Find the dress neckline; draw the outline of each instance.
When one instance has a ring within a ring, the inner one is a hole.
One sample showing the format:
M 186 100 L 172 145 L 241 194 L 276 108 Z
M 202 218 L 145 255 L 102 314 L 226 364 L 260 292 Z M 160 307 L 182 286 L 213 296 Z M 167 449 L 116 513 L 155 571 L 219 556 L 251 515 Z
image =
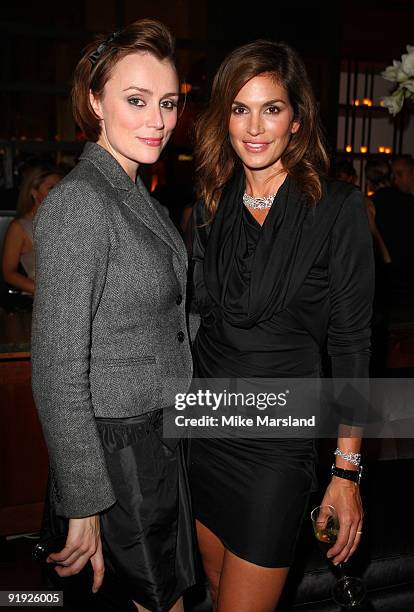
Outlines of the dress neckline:
M 246 206 L 243 206 L 243 215 L 246 222 L 252 227 L 256 230 L 259 231 L 262 229 L 265 223 L 268 216 L 264 219 L 263 224 L 260 224 L 250 211 Z M 268 213 L 269 215 L 270 211 L 269 209 L 269 213 Z

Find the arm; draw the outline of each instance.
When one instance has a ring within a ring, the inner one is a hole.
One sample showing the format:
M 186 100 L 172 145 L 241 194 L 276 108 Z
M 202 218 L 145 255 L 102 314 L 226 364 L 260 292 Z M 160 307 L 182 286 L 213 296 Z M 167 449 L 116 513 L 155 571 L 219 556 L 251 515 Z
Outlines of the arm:
M 78 573 L 90 559 L 94 574 L 92 591 L 97 592 L 102 583 L 104 570 L 98 513 L 112 505 L 115 500 L 94 418 L 89 382 L 89 359 L 93 321 L 104 286 L 109 252 L 109 237 L 104 211 L 98 197 L 88 187 L 67 183 L 54 190 L 42 205 L 35 224 L 36 271 L 37 287 L 34 305 L 32 327 L 32 380 L 34 396 L 48 448 L 57 513 L 70 518 L 68 536 L 63 550 L 50 556 L 50 560 L 58 563 L 56 571 L 61 577 Z
M 4 280 L 11 285 L 19 289 L 33 295 L 35 286 L 33 280 L 18 272 L 20 257 L 24 244 L 24 230 L 18 222 L 12 221 L 8 228 L 4 243 L 2 266 L 2 271 Z
M 35 220 L 36 284 L 32 326 L 32 382 L 34 396 L 49 452 L 52 477 L 55 493 L 57 514 L 72 518 L 90 516 L 106 509 L 115 502 L 94 417 L 89 381 L 89 360 L 93 321 L 104 285 L 109 252 L 109 239 L 105 212 L 98 196 L 88 186 L 73 181 L 57 186 L 43 203 Z
M 330 290 L 331 311 L 328 332 L 328 351 L 332 361 L 332 378 L 367 378 L 369 374 L 370 346 L 372 306 L 374 287 L 374 267 L 372 241 L 366 212 L 361 193 L 355 191 L 346 200 L 334 228 L 332 235 L 329 284 Z M 340 522 L 340 530 L 336 544 L 328 553 L 335 563 L 344 562 L 354 552 L 360 540 L 363 513 L 359 487 L 356 483 L 333 476 L 325 494 L 322 504 L 330 504 L 336 508 Z M 337 445 L 341 450 L 358 453 L 360 449 L 362 430 L 358 427 L 340 426 Z M 348 470 L 357 468 L 340 457 L 336 457 L 336 466 Z

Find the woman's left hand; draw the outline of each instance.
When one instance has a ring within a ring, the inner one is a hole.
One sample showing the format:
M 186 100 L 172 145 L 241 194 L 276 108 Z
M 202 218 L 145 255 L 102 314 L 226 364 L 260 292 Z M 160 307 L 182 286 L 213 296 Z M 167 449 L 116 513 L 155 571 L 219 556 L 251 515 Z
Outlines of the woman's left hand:
M 339 521 L 339 532 L 335 545 L 328 550 L 327 557 L 336 565 L 347 561 L 354 552 L 359 544 L 362 532 L 363 516 L 363 511 L 359 488 L 359 486 L 353 482 L 334 476 L 331 482 L 327 488 L 323 499 L 320 505 L 330 505 L 334 507 L 337 513 Z

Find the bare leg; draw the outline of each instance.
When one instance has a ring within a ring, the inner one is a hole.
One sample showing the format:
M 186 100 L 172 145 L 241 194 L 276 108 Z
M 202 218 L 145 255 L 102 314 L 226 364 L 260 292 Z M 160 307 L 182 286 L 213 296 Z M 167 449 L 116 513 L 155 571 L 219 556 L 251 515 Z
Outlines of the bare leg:
M 225 549 L 220 540 L 203 524 L 196 520 L 196 526 L 198 542 L 202 559 L 204 570 L 207 577 L 210 592 L 213 604 L 213 611 L 217 610 L 220 577 L 222 572 Z
M 242 559 L 226 549 L 224 557 L 223 568 L 220 579 L 218 603 L 217 612 L 274 612 L 279 600 L 290 568 L 270 568 L 259 566 Z
M 136 603 L 134 600 L 133 602 L 135 606 L 139 612 L 150 612 L 149 610 Z
M 238 557 L 225 548 L 219 539 L 206 527 L 196 520 L 197 534 L 201 555 L 205 572 L 207 576 L 215 612 L 274 612 L 283 589 L 290 568 L 267 568 L 253 564 Z
M 181 597 L 174 605 L 170 610 L 169 612 L 184 612 L 183 601 Z M 152 612 L 138 604 L 135 601 L 133 602 L 139 612 Z
M 169 612 L 184 612 L 184 609 L 183 600 L 181 597 L 174 605 L 170 610 Z

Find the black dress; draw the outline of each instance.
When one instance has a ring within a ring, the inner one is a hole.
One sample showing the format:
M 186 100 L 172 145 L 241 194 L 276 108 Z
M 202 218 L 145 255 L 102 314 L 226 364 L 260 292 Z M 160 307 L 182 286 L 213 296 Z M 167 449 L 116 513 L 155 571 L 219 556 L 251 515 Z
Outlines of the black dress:
M 373 283 L 372 244 L 362 198 L 356 198 L 356 192 L 342 194 L 328 234 L 319 238 L 321 243 L 312 261 L 306 260 L 304 275 L 302 255 L 318 241 L 321 226 L 318 214 L 324 214 L 323 208 L 315 213 L 305 205 L 292 180 L 288 178 L 281 186 L 262 228 L 240 202 L 243 188 L 233 186 L 231 196 L 219 203 L 230 212 L 218 212 L 210 230 L 199 222 L 194 245 L 194 283 L 202 321 L 194 345 L 195 371 L 199 378 L 250 377 L 317 377 L 321 375 L 321 349 L 327 333 L 336 376 L 367 375 L 369 356 L 369 331 Z M 315 470 L 315 445 L 312 439 L 209 439 L 191 440 L 190 481 L 196 518 L 216 534 L 227 548 L 242 558 L 261 566 L 282 567 L 291 565 L 300 526 L 306 512 L 310 493 L 316 487 Z M 289 291 L 297 275 L 305 276 L 293 296 Z M 254 311 L 252 290 L 261 293 Z M 226 250 L 224 243 L 229 232 L 234 234 Z M 256 278 L 267 265 L 265 274 L 258 285 Z M 212 247 L 220 252 L 218 257 L 211 256 Z M 270 284 L 279 286 L 272 295 Z M 345 253 L 353 243 L 353 252 Z

